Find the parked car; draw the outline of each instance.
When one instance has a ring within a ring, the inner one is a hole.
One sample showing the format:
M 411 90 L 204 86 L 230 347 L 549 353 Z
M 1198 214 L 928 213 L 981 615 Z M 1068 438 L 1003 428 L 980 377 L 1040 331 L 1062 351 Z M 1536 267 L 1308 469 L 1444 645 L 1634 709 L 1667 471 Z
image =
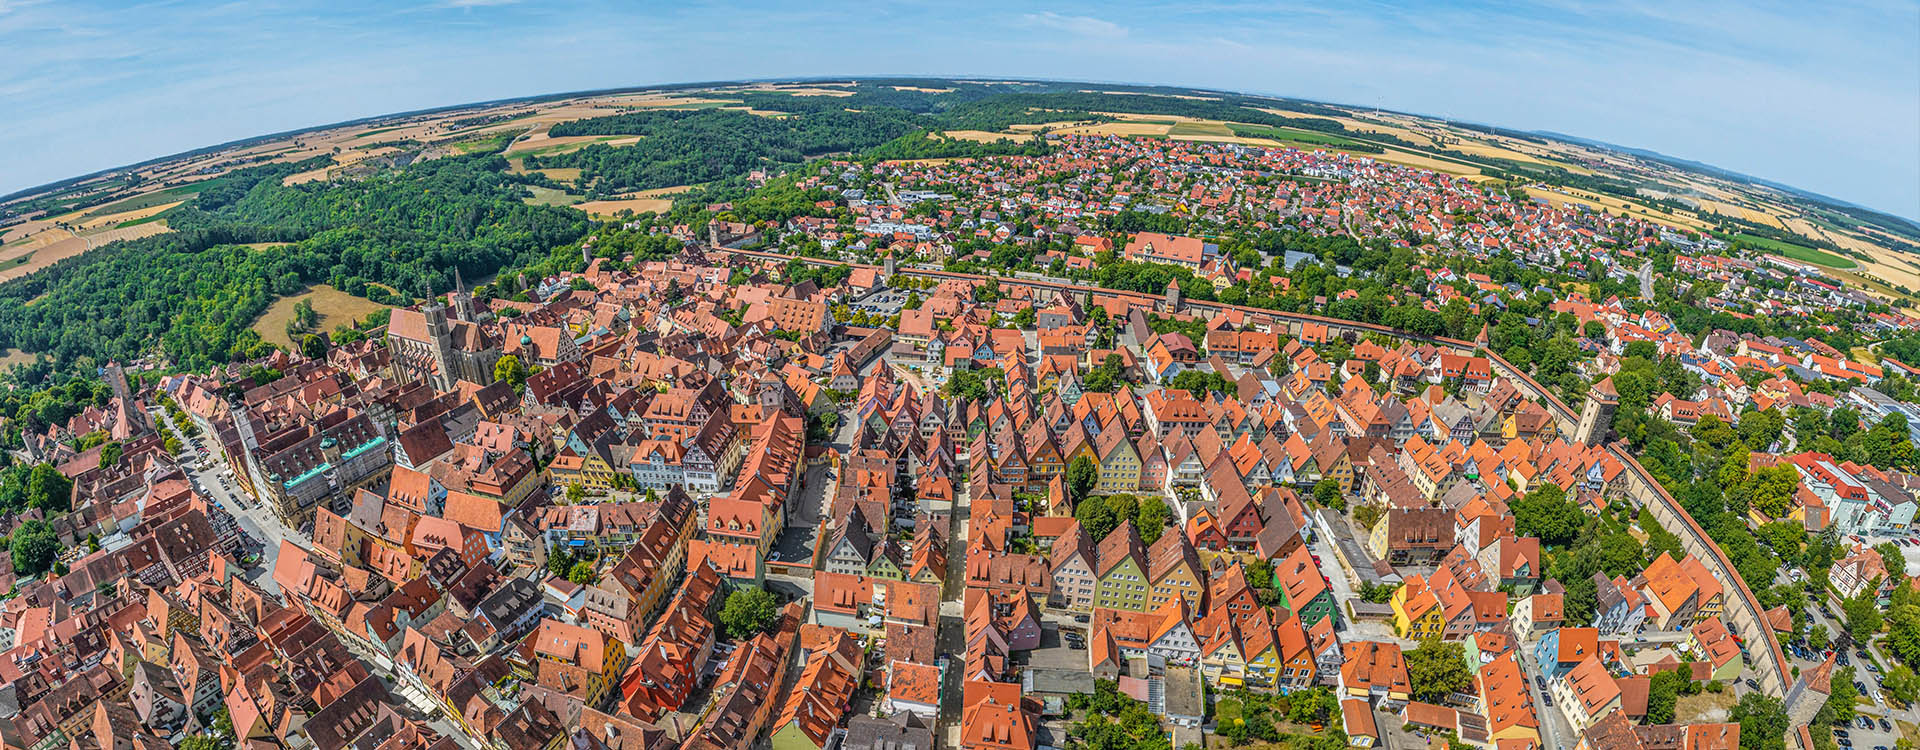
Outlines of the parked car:
M 1882 731 L 1891 732 L 1892 730 L 1892 726 L 1885 717 L 1878 718 L 1878 724 Z

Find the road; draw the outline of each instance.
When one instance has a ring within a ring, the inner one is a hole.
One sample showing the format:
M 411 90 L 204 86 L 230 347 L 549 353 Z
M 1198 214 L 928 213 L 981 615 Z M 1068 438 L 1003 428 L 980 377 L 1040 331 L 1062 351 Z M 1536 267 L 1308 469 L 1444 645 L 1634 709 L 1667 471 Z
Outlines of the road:
M 1650 260 L 1644 262 L 1637 274 L 1639 279 L 1641 294 L 1643 299 L 1650 300 L 1654 299 L 1653 280 L 1652 276 L 1653 268 Z
M 1573 729 L 1563 713 L 1556 705 L 1547 691 L 1539 687 L 1536 678 L 1543 674 L 1533 660 L 1531 644 L 1523 644 L 1517 651 L 1524 676 L 1534 697 L 1546 748 L 1574 747 L 1580 736 Z
M 211 456 L 199 447 L 205 444 L 205 435 L 187 439 L 187 432 L 162 409 L 149 412 L 157 422 L 163 422 L 186 441 L 178 458 L 183 471 L 187 473 L 197 493 L 210 498 L 235 519 L 241 530 L 249 537 L 249 541 L 259 543 L 260 562 L 248 571 L 251 582 L 270 593 L 279 594 L 278 584 L 273 579 L 272 574 L 282 542 L 290 540 L 304 549 L 310 545 L 296 533 L 290 533 L 274 514 L 262 504 L 249 497 L 231 479 L 223 483 L 226 464 L 216 456 Z

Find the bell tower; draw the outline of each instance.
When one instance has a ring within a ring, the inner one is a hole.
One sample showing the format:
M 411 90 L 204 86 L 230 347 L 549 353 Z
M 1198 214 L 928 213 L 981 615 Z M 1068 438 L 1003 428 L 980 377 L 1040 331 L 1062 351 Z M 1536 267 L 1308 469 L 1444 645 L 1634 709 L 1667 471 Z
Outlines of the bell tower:
M 1618 404 L 1618 395 L 1609 376 L 1594 384 L 1582 409 L 1579 423 L 1575 435 L 1575 440 L 1581 444 L 1589 446 L 1597 445 L 1605 439 L 1610 429 L 1612 419 Z

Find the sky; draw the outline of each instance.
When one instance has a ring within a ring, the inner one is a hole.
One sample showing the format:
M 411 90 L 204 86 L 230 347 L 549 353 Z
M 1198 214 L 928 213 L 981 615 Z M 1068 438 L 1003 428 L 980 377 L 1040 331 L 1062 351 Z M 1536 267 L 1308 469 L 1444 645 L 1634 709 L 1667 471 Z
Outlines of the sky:
M 1920 220 L 1920 0 L 1837 0 L 1817 2 L 1720 2 L 1712 0 L 1499 0 L 1290 2 L 942 2 L 542 2 L 538 0 L 119 2 L 88 0 L 0 0 L 0 193 L 236 139 L 382 114 L 517 96 L 677 82 L 820 76 L 931 75 L 1038 78 L 1194 86 L 1367 106 L 1585 137 L 1692 159 Z

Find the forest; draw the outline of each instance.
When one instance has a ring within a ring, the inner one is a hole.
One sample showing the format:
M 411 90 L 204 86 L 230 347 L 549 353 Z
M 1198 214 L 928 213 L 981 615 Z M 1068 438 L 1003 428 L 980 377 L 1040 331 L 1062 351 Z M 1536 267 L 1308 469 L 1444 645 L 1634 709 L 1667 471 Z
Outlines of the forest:
M 262 354 L 268 348 L 248 326 L 276 298 L 321 281 L 369 297 L 390 295 L 375 283 L 397 290 L 399 298 L 379 300 L 406 304 L 450 289 L 455 268 L 475 279 L 513 263 L 522 263 L 585 234 L 588 222 L 575 210 L 523 204 L 524 189 L 504 176 L 504 162 L 493 156 L 435 160 L 361 180 L 282 186 L 281 177 L 310 167 L 305 162 L 252 168 L 228 175 L 167 216 L 174 232 L 112 245 L 61 261 L 47 271 L 0 284 L 0 346 L 47 354 L 58 372 L 87 372 L 110 360 L 131 360 L 151 352 L 156 341 L 176 369 L 195 369 Z
M 799 163 L 809 158 L 830 153 L 859 151 L 878 146 L 915 130 L 913 116 L 903 111 L 883 109 L 864 112 L 827 110 L 784 118 L 761 117 L 734 110 L 708 109 L 700 110 L 649 110 L 555 125 L 551 131 L 554 136 L 587 135 L 641 135 L 640 142 L 618 147 L 597 144 L 571 153 L 526 157 L 527 168 L 579 168 L 579 189 L 591 197 L 665 187 L 703 183 L 772 166 Z

